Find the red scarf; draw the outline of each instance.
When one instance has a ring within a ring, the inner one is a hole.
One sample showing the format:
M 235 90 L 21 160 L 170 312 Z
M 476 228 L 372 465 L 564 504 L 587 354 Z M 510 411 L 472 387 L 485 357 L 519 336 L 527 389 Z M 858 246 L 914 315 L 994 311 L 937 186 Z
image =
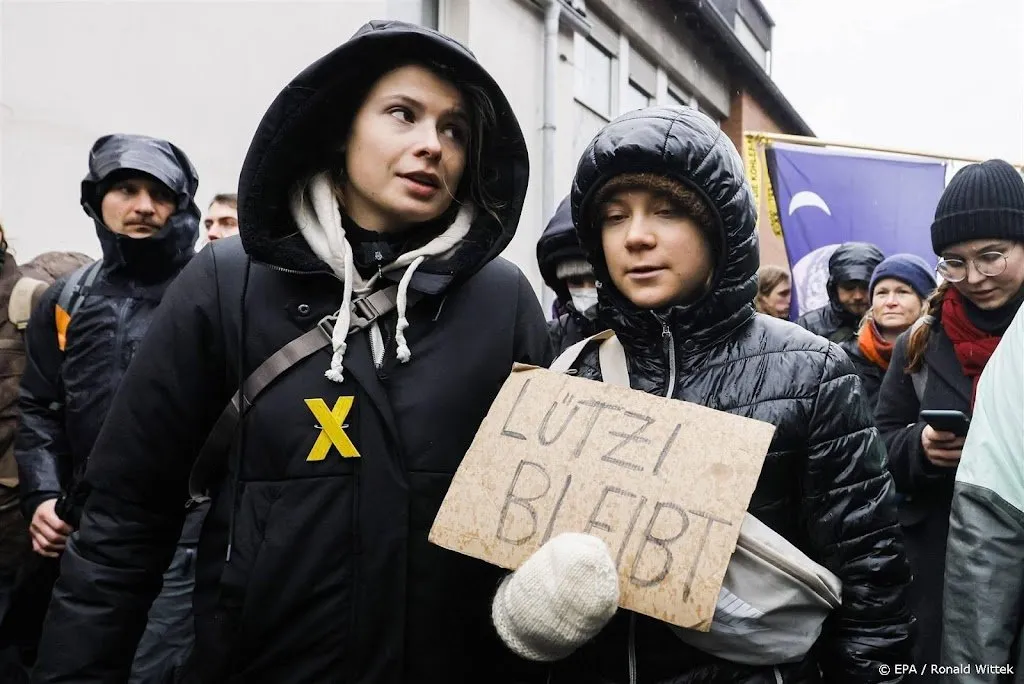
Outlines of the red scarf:
M 950 288 L 946 293 L 942 306 L 942 328 L 950 339 L 964 375 L 972 380 L 971 407 L 973 411 L 978 382 L 985 367 L 1000 341 L 1001 337 L 982 331 L 969 320 L 962 297 L 955 288 Z
M 858 335 L 858 344 L 861 351 L 867 359 L 884 370 L 888 370 L 893 350 L 893 344 L 885 340 L 878 331 L 873 321 L 868 321 L 861 329 Z

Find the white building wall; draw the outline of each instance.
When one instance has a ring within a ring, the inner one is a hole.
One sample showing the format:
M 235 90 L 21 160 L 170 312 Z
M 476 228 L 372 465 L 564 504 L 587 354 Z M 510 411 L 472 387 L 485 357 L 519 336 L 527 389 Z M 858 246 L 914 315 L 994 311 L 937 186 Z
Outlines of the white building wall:
M 238 173 L 251 138 L 265 110 L 282 87 L 303 68 L 344 41 L 367 20 L 401 12 L 415 14 L 414 0 L 322 0 L 315 2 L 244 0 L 123 0 L 119 2 L 30 0 L 0 0 L 0 215 L 12 247 L 21 261 L 47 250 L 73 250 L 100 255 L 92 224 L 79 207 L 79 184 L 85 172 L 88 149 L 96 138 L 110 132 L 137 132 L 170 139 L 186 151 L 200 172 L 198 202 L 203 209 L 215 193 L 235 191 Z M 469 46 L 504 90 L 524 131 L 531 159 L 530 186 L 517 235 L 505 254 L 522 268 L 540 294 L 542 288 L 534 247 L 547 221 L 541 206 L 543 97 L 543 14 L 530 0 L 440 0 L 439 28 Z M 559 200 L 569 192 L 579 153 L 602 120 L 576 102 L 578 55 L 583 37 L 562 24 L 558 66 L 555 196 Z M 669 45 L 670 33 L 642 26 L 653 15 L 638 9 L 651 0 L 593 0 L 605 23 L 617 30 L 608 9 L 625 12 L 634 24 L 625 30 L 635 45 L 648 54 L 691 55 Z M 614 102 L 619 103 L 622 75 L 617 61 L 632 43 L 621 37 L 612 70 Z M 681 70 L 665 63 L 670 73 L 695 73 L 693 63 Z M 642 46 L 637 36 L 652 35 L 656 46 Z M 669 80 L 661 69 L 659 91 Z M 700 84 L 689 80 L 683 84 L 689 91 Z
M 303 68 L 344 41 L 368 19 L 384 15 L 385 1 L 339 0 L 328 2 L 186 2 L 178 1 L 88 2 L 10 1 L 2 1 L 2 62 L 0 178 L 0 214 L 9 240 L 21 261 L 47 250 L 77 250 L 99 257 L 99 248 L 93 227 L 79 206 L 79 184 L 86 171 L 88 150 L 96 138 L 110 132 L 142 133 L 171 140 L 185 150 L 199 171 L 200 185 L 197 200 L 203 210 L 214 193 L 235 191 L 239 170 L 253 133 L 266 109 L 283 86 Z
M 518 119 L 527 143 L 531 167 L 529 189 L 516 235 L 504 255 L 520 267 L 539 291 L 541 280 L 536 261 L 536 244 L 545 223 L 541 208 L 543 95 L 543 23 L 539 13 L 515 0 L 468 0 L 469 10 L 468 45 L 502 88 Z

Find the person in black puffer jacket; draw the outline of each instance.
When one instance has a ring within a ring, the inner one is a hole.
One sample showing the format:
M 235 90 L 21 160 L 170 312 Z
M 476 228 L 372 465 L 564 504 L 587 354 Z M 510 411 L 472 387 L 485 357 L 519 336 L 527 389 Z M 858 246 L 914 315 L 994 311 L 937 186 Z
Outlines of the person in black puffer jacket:
M 170 289 L 115 399 L 85 475 L 91 487 L 79 533 L 70 539 L 44 631 L 35 680 L 121 682 L 184 516 L 177 502 L 188 490 L 207 492 L 211 500 L 199 543 L 195 598 L 195 649 L 180 680 L 187 682 L 507 683 L 530 678 L 536 668 L 505 650 L 489 624 L 489 598 L 502 570 L 429 543 L 428 533 L 455 474 L 495 396 L 516 362 L 541 365 L 551 362 L 544 317 L 531 284 L 517 267 L 498 256 L 514 237 L 528 185 L 528 154 L 523 134 L 505 95 L 468 49 L 436 31 L 398 21 L 371 21 L 346 42 L 302 71 L 282 90 L 261 120 L 241 170 L 239 186 L 240 239 L 219 240 L 200 251 Z M 307 353 L 296 353 L 261 393 L 246 378 L 299 339 Z M 233 415 L 226 445 L 189 476 L 220 415 Z M 241 415 L 223 411 L 236 395 Z
M 625 351 L 631 388 L 771 423 L 777 427 L 748 511 L 842 580 L 842 605 L 831 614 L 813 651 L 801 662 L 758 667 L 724 661 L 684 644 L 664 622 L 622 609 L 574 653 L 551 667 L 551 683 L 653 684 L 815 682 L 899 682 L 904 678 L 892 666 L 910 661 L 912 621 L 905 596 L 910 576 L 896 515 L 893 484 L 885 466 L 885 450 L 861 399 L 860 382 L 840 348 L 790 323 L 753 312 L 758 256 L 755 203 L 737 151 L 712 120 L 691 108 L 644 109 L 621 116 L 601 130 L 581 158 L 572 190 L 573 213 L 580 239 L 600 281 L 601 306 Z M 586 348 L 574 368 L 581 378 L 601 380 L 596 345 Z M 522 643 L 553 643 L 537 633 L 521 635 L 502 636 L 513 651 Z M 495 622 L 502 631 L 503 619 L 504 583 L 495 602 Z M 540 554 L 560 540 L 555 538 L 535 553 Z M 547 585 L 561 586 L 556 575 Z
M 597 319 L 597 292 L 593 269 L 586 258 L 579 244 L 572 218 L 568 196 L 559 205 L 537 244 L 537 257 L 540 270 L 545 282 L 556 294 L 558 309 L 565 312 L 549 322 L 549 333 L 555 354 L 560 353 L 573 344 L 598 332 L 600 328 Z
M 829 277 L 827 283 L 829 303 L 822 307 L 808 312 L 797 319 L 797 324 L 833 342 L 842 343 L 855 337 L 862 318 L 869 308 L 870 302 L 868 286 L 872 272 L 884 258 L 884 254 L 873 244 L 861 242 L 849 242 L 839 246 L 829 259 Z

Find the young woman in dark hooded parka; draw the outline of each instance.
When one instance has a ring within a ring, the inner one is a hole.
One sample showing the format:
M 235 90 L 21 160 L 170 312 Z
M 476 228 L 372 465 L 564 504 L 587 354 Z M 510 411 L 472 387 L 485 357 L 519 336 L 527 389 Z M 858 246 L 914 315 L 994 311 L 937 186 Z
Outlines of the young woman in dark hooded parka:
M 89 496 L 78 537 L 70 541 L 44 633 L 36 681 L 122 681 L 186 512 L 179 507 L 195 458 L 229 399 L 272 355 L 303 334 L 320 350 L 288 359 L 285 370 L 254 398 L 249 379 L 230 450 L 202 463 L 212 506 L 200 539 L 195 600 L 197 646 L 182 682 L 506 682 L 523 662 L 511 657 L 488 624 L 489 599 L 501 571 L 427 543 L 428 528 L 480 423 L 515 361 L 543 364 L 549 355 L 544 318 L 534 292 L 518 269 L 497 256 L 512 238 L 526 193 L 528 165 L 524 138 L 505 96 L 468 50 L 437 32 L 398 22 L 371 22 L 345 44 L 304 70 L 274 101 L 256 132 L 239 179 L 241 240 L 223 239 L 200 252 L 170 290 L 121 387 L 88 468 Z M 388 302 L 363 297 L 389 290 Z
M 496 597 L 493 618 L 509 648 L 539 660 L 565 659 L 553 666 L 550 682 L 636 684 L 823 682 L 895 682 L 903 679 L 890 668 L 909 659 L 911 618 L 904 595 L 909 578 L 883 446 L 859 397 L 860 383 L 846 357 L 835 345 L 791 323 L 753 312 L 758 256 L 755 202 L 734 146 L 714 122 L 694 109 L 669 107 L 634 111 L 607 125 L 588 146 L 579 163 L 572 192 L 573 213 L 579 236 L 600 282 L 601 315 L 624 346 L 631 388 L 771 423 L 777 427 L 748 511 L 842 580 L 842 604 L 829 617 L 813 650 L 800 662 L 756 666 L 727 662 L 683 643 L 667 623 L 621 609 L 614 615 L 582 612 L 550 634 L 533 621 L 506 620 L 516 598 L 516 572 L 506 578 Z M 545 586 L 559 589 L 529 593 L 533 606 L 576 584 L 598 587 L 607 573 L 590 575 L 565 556 L 553 560 Z M 580 377 L 601 380 L 596 344 L 584 351 L 574 368 Z M 565 534 L 544 544 L 535 554 L 591 554 L 593 549 L 561 544 Z M 558 577 L 563 567 L 581 571 L 576 577 Z M 588 599 L 586 610 L 605 605 Z M 606 566 L 615 564 L 605 547 Z

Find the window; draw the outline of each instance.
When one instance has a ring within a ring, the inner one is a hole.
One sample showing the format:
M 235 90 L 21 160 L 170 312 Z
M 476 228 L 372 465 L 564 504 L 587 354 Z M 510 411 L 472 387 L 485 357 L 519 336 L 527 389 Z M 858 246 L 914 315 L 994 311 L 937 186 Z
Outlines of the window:
M 685 93 L 682 89 L 670 85 L 668 89 L 668 97 L 671 104 L 686 107 L 692 106 L 691 103 L 691 97 Z
M 652 97 L 639 86 L 631 80 L 628 85 L 624 94 L 623 109 L 624 112 L 645 108 L 652 104 Z
M 761 42 L 753 31 L 743 18 L 737 15 L 734 22 L 734 31 L 740 41 L 744 46 L 766 71 L 768 67 L 768 50 Z
M 583 39 L 576 66 L 576 99 L 603 116 L 610 118 L 612 111 L 613 56 L 589 39 Z
M 710 110 L 702 106 L 698 105 L 697 110 L 706 115 L 714 121 L 720 128 L 722 121 L 717 114 Z
M 609 120 L 596 114 L 586 106 L 576 104 L 573 131 L 573 159 L 579 159 L 593 138 Z
M 439 25 L 439 6 L 440 0 L 386 0 L 386 14 L 388 18 L 403 21 L 437 29 Z
M 657 91 L 657 68 L 634 49 L 630 47 L 628 62 L 628 77 L 622 96 L 622 111 L 626 112 L 647 107 L 654 103 L 654 95 Z

